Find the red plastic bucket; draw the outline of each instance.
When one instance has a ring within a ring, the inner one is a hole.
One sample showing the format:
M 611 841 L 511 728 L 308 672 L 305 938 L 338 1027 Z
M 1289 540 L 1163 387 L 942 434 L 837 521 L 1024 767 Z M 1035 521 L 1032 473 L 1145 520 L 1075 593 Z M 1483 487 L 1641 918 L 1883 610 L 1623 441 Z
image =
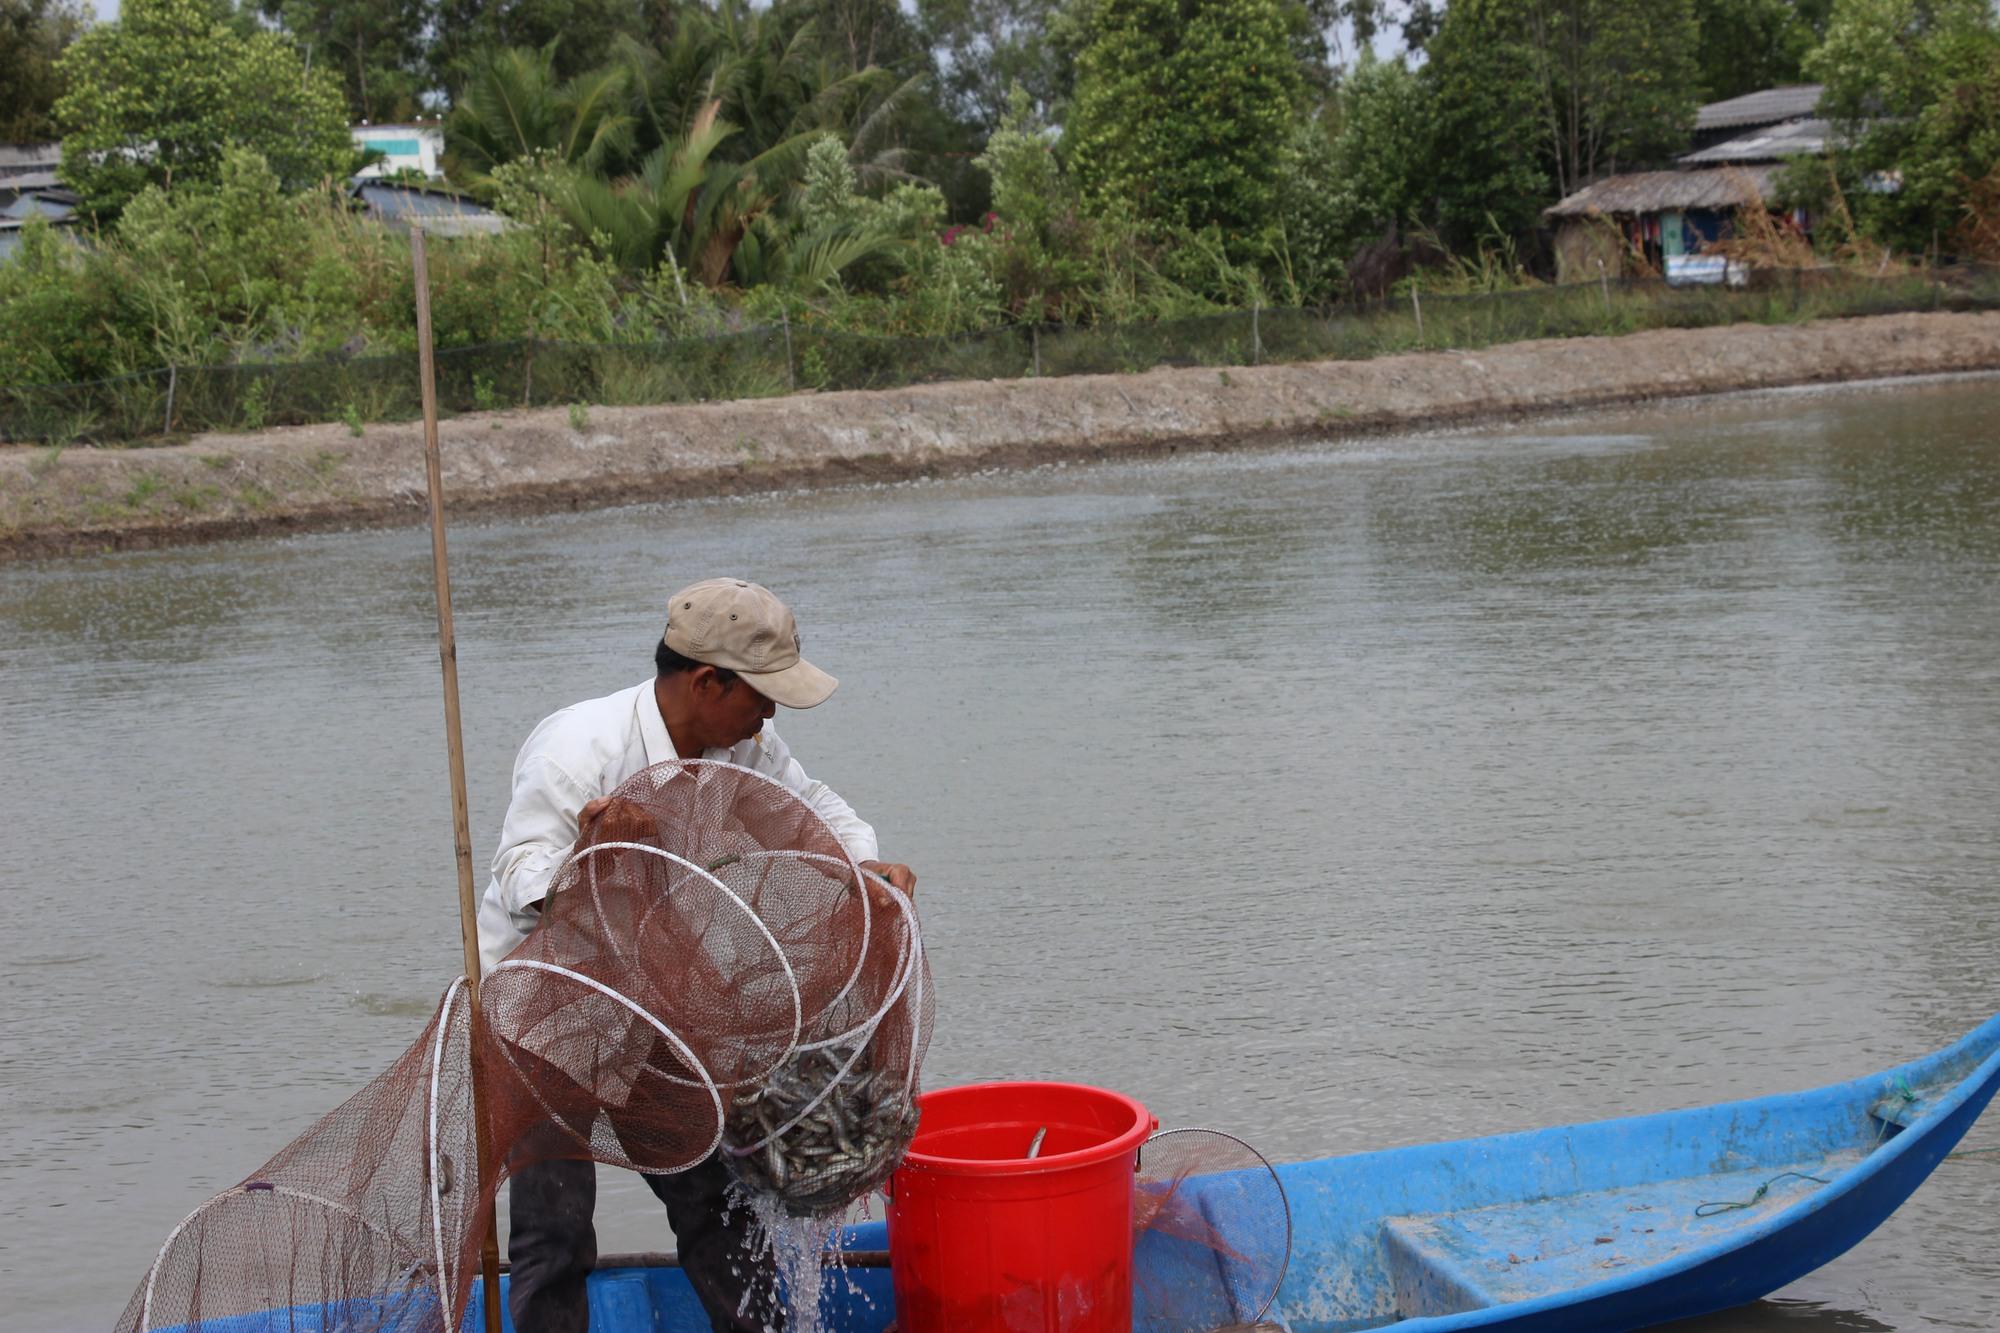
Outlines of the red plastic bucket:
M 1010 1082 L 941 1089 L 921 1095 L 918 1133 L 889 1186 L 888 1229 L 898 1333 L 1129 1333 L 1132 1323 L 1132 1210 L 1138 1150 L 1157 1123 L 1139 1102 L 1115 1092 L 1075 1084 Z M 1039 1132 L 1039 1153 L 1028 1158 Z

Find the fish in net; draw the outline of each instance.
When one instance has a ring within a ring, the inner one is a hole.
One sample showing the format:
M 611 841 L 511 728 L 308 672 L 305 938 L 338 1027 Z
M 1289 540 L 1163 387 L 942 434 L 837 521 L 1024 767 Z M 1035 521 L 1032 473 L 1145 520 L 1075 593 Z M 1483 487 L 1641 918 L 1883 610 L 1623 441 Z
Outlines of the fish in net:
M 340 1328 L 417 1333 L 457 1328 L 464 1316 L 494 1196 L 505 1176 L 539 1159 L 586 1158 L 654 1175 L 681 1172 L 722 1149 L 741 1179 L 801 1215 L 834 1213 L 885 1180 L 908 1145 L 933 1003 L 917 918 L 908 897 L 862 870 L 807 802 L 761 773 L 721 762 L 689 760 L 649 767 L 612 793 L 618 818 L 599 822 L 554 877 L 538 927 L 481 982 L 476 1013 L 463 977 L 451 984 L 423 1035 L 388 1069 L 241 1182 L 200 1206 L 170 1232 L 121 1319 L 120 1330 L 191 1329 L 253 1312 L 319 1305 Z M 484 1129 L 473 1114 L 476 1078 Z

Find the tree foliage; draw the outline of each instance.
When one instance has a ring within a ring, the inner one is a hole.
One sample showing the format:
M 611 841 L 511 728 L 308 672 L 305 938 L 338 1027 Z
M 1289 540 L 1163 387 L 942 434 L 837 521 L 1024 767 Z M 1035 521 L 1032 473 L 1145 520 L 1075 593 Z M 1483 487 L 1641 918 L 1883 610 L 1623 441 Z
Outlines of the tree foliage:
M 553 59 L 557 76 L 565 81 L 607 63 L 623 37 L 652 39 L 665 33 L 651 31 L 645 7 L 633 0 L 433 0 L 433 39 L 429 54 L 430 75 L 435 84 L 455 96 L 479 52 L 510 47 L 541 50 L 555 43 Z M 672 10 L 673 21 L 690 12 L 693 6 Z
M 716 147 L 717 161 L 744 162 L 817 132 L 833 132 L 849 145 L 856 169 L 869 186 L 902 177 L 902 128 L 921 101 L 922 76 L 902 77 L 877 65 L 853 69 L 823 45 L 816 20 L 798 9 L 775 6 L 755 9 L 743 0 L 728 0 L 718 11 L 690 8 L 668 41 L 654 46 L 623 38 L 606 64 L 564 80 L 555 44 L 534 51 L 517 48 L 482 52 L 466 66 L 466 80 L 446 125 L 447 159 L 456 178 L 478 187 L 497 165 L 539 151 L 607 178 L 633 175 L 656 150 L 685 136 L 697 117 L 708 115 L 732 129 Z
M 1380 60 L 1365 56 L 1341 83 L 1332 107 L 1335 125 L 1329 146 L 1331 159 L 1323 193 L 1335 211 L 1341 233 L 1349 247 L 1381 233 L 1391 222 L 1405 228 L 1428 220 L 1425 210 L 1437 191 L 1428 165 L 1432 152 L 1434 114 L 1423 77 L 1400 60 Z
M 0 142 L 37 142 L 54 138 L 56 131 L 52 110 L 62 88 L 56 67 L 59 57 L 86 27 L 85 11 L 79 0 L 0 0 Z
M 341 82 L 351 116 L 357 120 L 377 122 L 413 119 L 424 113 L 423 98 L 431 83 L 425 62 L 431 7 L 429 0 L 260 0 L 263 15 L 278 22 L 302 48 L 311 51 L 313 65 L 334 71 Z
M 1567 195 L 1601 175 L 1653 163 L 1685 148 L 1697 104 L 1698 27 L 1691 7 L 1640 0 L 1524 0 L 1510 21 L 1524 25 L 1558 194 Z
M 1425 158 L 1432 182 L 1427 211 L 1440 235 L 1451 245 L 1470 245 L 1493 230 L 1511 235 L 1531 228 L 1552 196 L 1551 173 L 1539 148 L 1548 143 L 1547 109 L 1539 93 L 1541 56 L 1531 43 L 1516 0 L 1455 0 L 1429 46 L 1421 77 L 1431 112 L 1430 150 Z
M 1829 161 L 1791 172 L 1802 201 L 1824 200 L 1822 236 L 1848 225 L 1897 249 L 2000 253 L 2000 27 L 1988 0 L 1701 0 L 1681 8 L 1621 0 L 669 0 L 263 0 L 126 0 L 122 20 L 77 36 L 76 0 L 0 0 L 0 109 L 20 138 L 59 118 L 68 177 L 106 223 L 89 247 L 68 246 L 37 221 L 0 275 L 0 377 L 61 382 L 141 368 L 407 346 L 410 292 L 402 240 L 352 215 L 339 191 L 308 188 L 355 163 L 345 122 L 444 109 L 448 171 L 515 221 L 509 230 L 439 249 L 439 343 L 530 337 L 610 340 L 787 318 L 796 326 L 940 336 L 1016 321 L 1120 322 L 1385 289 L 1421 262 L 1421 279 L 1473 290 L 1516 284 L 1548 204 L 1594 176 L 1657 164 L 1684 147 L 1694 103 L 1805 75 L 1823 79 L 1843 138 Z M 1337 80 L 1326 69 L 1328 31 L 1343 24 L 1362 45 Z M 1423 58 L 1375 59 L 1366 42 L 1397 25 Z
M 323 68 L 308 72 L 299 51 L 286 36 L 272 32 L 244 33 L 230 22 L 226 10 L 209 0 L 125 0 L 119 20 L 90 29 L 67 50 L 59 65 L 69 88 L 54 110 L 67 131 L 63 144 L 62 176 L 100 216 L 114 214 L 149 184 L 172 190 L 217 183 L 225 154 L 232 145 L 255 151 L 289 190 L 347 172 L 356 160 L 339 86 Z
M 1276 0 L 1097 0 L 1092 39 L 1078 60 L 1076 90 L 1063 140 L 1087 204 L 1099 213 L 1127 206 L 1147 221 L 1185 228 L 1219 227 L 1227 236 L 1254 236 L 1272 220 L 1290 125 L 1299 107 L 1303 79 L 1292 50 L 1294 17 Z
M 1051 0 L 919 0 L 918 13 L 926 40 L 941 56 L 940 92 L 948 110 L 989 135 L 1007 113 L 1011 89 L 1020 86 L 1040 113 L 1047 116 L 1068 99 L 1071 72 L 1060 45 L 1061 34 L 1054 24 L 1062 7 Z
M 1906 254 L 1938 249 L 1975 219 L 1968 216 L 1977 183 L 2000 167 L 2000 20 L 1986 0 L 1838 0 L 1825 41 L 1806 62 L 1809 71 L 1826 84 L 1821 110 L 1837 123 L 1845 148 L 1832 165 L 1864 231 Z
M 1761 89 L 1804 82 L 1803 63 L 1824 33 L 1831 0 L 1695 0 L 1694 17 L 1700 35 L 1696 59 L 1702 100 L 1725 100 Z
M 1484 229 L 1515 235 L 1531 226 L 1540 207 L 1605 174 L 1652 165 L 1685 148 L 1696 105 L 1698 31 L 1690 9 L 1640 0 L 1461 0 L 1447 8 L 1440 29 L 1428 45 L 1424 76 L 1435 113 L 1431 168 L 1438 182 L 1437 216 L 1444 233 L 1462 244 Z

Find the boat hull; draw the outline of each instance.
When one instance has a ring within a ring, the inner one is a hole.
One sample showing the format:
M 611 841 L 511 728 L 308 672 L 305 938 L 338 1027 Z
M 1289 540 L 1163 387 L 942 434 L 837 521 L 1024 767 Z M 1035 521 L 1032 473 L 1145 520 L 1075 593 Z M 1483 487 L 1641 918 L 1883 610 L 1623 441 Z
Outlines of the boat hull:
M 1272 1312 L 1297 1333 L 1339 1333 L 1393 1327 L 1399 1333 L 1505 1330 L 1509 1333 L 1618 1333 L 1753 1302 L 1832 1260 L 1868 1235 L 1918 1188 L 2000 1091 L 2000 1015 L 1952 1046 L 1897 1069 L 1817 1090 L 1655 1115 L 1281 1165 L 1294 1225 L 1291 1269 Z M 682 1273 L 668 1264 L 613 1265 L 590 1278 L 591 1326 L 603 1333 L 699 1333 L 708 1323 Z M 884 1333 L 895 1317 L 887 1269 L 829 1270 L 822 1288 L 823 1327 L 831 1333 Z M 409 1326 L 386 1311 L 315 1307 L 268 1311 L 203 1322 L 204 1333 L 331 1333 L 335 1328 Z M 846 1230 L 843 1249 L 880 1251 L 887 1239 L 880 1223 Z M 477 1283 L 462 1329 L 482 1329 L 482 1293 Z

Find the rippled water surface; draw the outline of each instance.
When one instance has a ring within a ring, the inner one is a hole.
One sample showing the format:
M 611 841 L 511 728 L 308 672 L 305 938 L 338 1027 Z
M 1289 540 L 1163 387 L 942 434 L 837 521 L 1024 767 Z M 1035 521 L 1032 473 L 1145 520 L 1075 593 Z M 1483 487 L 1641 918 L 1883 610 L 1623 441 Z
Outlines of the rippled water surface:
M 1136 1093 L 1168 1124 L 1214 1124 L 1289 1158 L 1668 1108 L 1829 1082 L 1911 1058 L 2000 1008 L 2000 382 L 1979 379 L 1748 397 L 1486 430 L 457 527 L 453 540 L 473 820 L 482 868 L 499 823 L 512 753 L 541 715 L 644 678 L 666 591 L 697 576 L 736 571 L 778 587 L 800 610 L 809 654 L 845 681 L 828 707 L 778 720 L 801 757 L 879 826 L 886 854 L 918 867 L 942 1013 L 928 1078 L 1081 1077 Z M 0 568 L 0 896 L 9 922 L 0 997 L 0 1327 L 37 1330 L 108 1325 L 170 1227 L 384 1067 L 418 1032 L 459 959 L 426 534 L 410 529 Z M 2000 1155 L 1951 1160 L 1882 1232 L 1775 1301 L 1689 1326 L 1702 1332 L 2000 1329 Z M 665 1227 L 650 1193 L 630 1177 L 608 1179 L 599 1217 L 606 1250 L 660 1248 Z M 2000 1146 L 2000 1111 L 1966 1145 Z

